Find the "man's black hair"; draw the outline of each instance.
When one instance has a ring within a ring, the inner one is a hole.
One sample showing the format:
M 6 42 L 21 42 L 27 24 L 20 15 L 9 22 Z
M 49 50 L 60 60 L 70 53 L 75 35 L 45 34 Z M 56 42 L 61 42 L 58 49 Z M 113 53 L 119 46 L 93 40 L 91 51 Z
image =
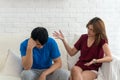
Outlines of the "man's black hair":
M 48 34 L 47 30 L 43 27 L 36 27 L 36 29 L 35 27 L 31 33 L 31 38 L 36 41 L 37 39 L 39 41 L 41 45 L 43 45 L 47 42 L 48 38 Z

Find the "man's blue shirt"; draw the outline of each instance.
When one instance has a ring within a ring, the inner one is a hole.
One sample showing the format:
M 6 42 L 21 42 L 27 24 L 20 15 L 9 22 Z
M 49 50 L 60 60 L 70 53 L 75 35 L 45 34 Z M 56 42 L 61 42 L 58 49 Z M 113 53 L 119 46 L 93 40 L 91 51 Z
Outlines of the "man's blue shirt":
M 33 62 L 32 69 L 45 69 L 49 68 L 52 64 L 52 60 L 57 58 L 60 57 L 60 52 L 57 44 L 54 39 L 53 39 L 49 37 L 48 36 L 48 41 L 44 44 L 42 48 L 40 48 L 34 47 L 33 50 Z M 29 39 L 27 39 L 21 43 L 20 48 L 21 55 L 22 57 L 26 55 L 26 51 L 28 42 Z

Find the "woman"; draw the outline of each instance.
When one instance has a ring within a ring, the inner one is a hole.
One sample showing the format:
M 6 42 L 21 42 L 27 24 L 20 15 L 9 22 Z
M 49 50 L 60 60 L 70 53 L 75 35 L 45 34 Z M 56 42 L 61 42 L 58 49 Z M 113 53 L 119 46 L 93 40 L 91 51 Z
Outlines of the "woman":
M 112 61 L 112 58 L 110 50 L 108 46 L 108 40 L 106 34 L 104 22 L 100 19 L 100 18 L 96 17 L 92 19 L 91 19 L 86 26 L 88 31 L 88 33 L 86 34 L 81 35 L 80 39 L 76 42 L 73 48 L 70 47 L 66 41 L 65 42 L 64 36 L 60 30 L 59 33 L 55 31 L 53 34 L 53 36 L 59 39 L 61 39 L 66 49 L 70 56 L 74 56 L 80 49 L 81 55 L 79 58 L 79 59 L 71 70 L 71 73 L 70 80 L 94 80 L 97 76 L 97 72 L 99 68 L 102 64 L 104 62 L 108 62 Z

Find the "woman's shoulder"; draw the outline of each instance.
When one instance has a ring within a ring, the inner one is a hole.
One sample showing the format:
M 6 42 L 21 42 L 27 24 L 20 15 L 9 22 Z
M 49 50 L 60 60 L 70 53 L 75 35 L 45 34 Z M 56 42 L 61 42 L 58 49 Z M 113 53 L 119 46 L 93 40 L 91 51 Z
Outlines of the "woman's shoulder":
M 105 44 L 105 43 L 109 44 L 108 43 L 106 39 L 101 39 L 100 43 L 99 43 L 101 46 Z
M 81 38 L 87 38 L 89 36 L 87 34 L 83 34 L 82 33 Z
M 85 41 L 88 37 L 88 35 L 87 34 L 83 34 L 79 37 L 78 41 Z

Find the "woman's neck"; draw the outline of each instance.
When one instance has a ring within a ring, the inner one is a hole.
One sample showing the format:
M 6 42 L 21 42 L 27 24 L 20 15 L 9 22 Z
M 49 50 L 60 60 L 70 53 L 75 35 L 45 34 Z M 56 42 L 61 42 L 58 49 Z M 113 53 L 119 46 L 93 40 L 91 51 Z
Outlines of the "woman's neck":
M 88 38 L 89 40 L 94 41 L 95 39 L 95 37 L 88 36 Z

